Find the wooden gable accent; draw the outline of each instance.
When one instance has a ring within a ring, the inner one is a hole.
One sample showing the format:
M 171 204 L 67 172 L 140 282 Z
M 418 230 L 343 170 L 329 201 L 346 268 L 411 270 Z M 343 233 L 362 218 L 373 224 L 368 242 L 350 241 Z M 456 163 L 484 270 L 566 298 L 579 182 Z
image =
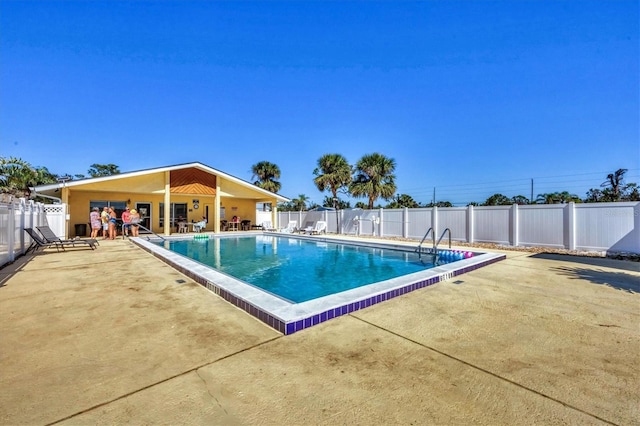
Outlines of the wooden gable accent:
M 215 196 L 216 192 L 216 176 L 201 170 L 194 168 L 185 169 L 175 170 L 170 172 L 170 192 L 176 194 L 187 194 L 210 195 Z

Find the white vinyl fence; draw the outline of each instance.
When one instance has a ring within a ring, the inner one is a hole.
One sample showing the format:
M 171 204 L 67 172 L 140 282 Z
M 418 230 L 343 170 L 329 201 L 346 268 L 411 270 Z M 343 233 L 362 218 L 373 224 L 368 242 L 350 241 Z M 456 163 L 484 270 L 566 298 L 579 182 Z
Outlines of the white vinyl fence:
M 59 237 L 64 238 L 66 229 L 66 204 L 48 204 L 36 203 L 30 200 L 18 199 L 11 202 L 0 202 L 0 267 L 12 262 L 19 256 L 25 253 L 33 241 L 23 229 L 27 228 L 33 228 L 37 226 L 48 225 Z
M 285 224 L 292 220 L 297 221 L 299 228 L 322 219 L 328 223 L 328 233 L 403 238 L 421 240 L 430 228 L 429 242 L 434 234 L 437 240 L 448 228 L 453 241 L 472 242 L 486 242 L 514 246 L 537 246 L 576 250 L 640 253 L 640 202 L 618 202 L 611 203 L 524 205 L 498 206 L 476 206 L 444 208 L 386 209 L 367 210 L 355 209 L 332 211 L 278 212 L 279 224 Z M 448 240 L 448 232 L 443 240 Z

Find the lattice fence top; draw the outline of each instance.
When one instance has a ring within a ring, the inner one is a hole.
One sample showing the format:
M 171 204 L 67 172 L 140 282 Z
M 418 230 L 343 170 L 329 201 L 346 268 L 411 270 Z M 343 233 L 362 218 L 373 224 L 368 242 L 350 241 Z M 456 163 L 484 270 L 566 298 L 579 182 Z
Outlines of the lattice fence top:
M 58 205 L 44 205 L 44 211 L 47 213 L 64 213 L 65 211 L 65 205 L 61 205 L 57 204 Z

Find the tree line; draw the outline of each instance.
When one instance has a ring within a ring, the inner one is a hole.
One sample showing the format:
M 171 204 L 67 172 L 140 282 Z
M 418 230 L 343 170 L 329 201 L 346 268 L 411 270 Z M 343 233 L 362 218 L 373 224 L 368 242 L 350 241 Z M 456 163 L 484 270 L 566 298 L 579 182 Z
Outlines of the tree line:
M 396 164 L 394 159 L 376 152 L 371 154 L 366 154 L 352 166 L 342 154 L 325 154 L 320 157 L 312 173 L 315 186 L 322 193 L 327 193 L 321 205 L 311 202 L 308 196 L 301 194 L 287 203 L 278 204 L 278 208 L 283 211 L 297 211 L 323 207 L 342 209 L 351 208 L 351 204 L 343 197 L 362 198 L 367 202 L 358 201 L 353 207 L 366 209 L 383 208 L 452 207 L 450 201 L 441 201 L 424 204 L 417 202 L 408 194 L 396 194 L 395 172 Z M 23 159 L 12 157 L 0 157 L 0 193 L 10 194 L 16 197 L 31 198 L 31 187 L 64 181 L 113 175 L 121 173 L 118 166 L 113 164 L 91 164 L 86 174 L 69 174 L 59 175 L 51 173 L 46 167 L 34 167 Z M 539 194 L 534 201 L 520 195 L 510 197 L 497 193 L 489 197 L 483 203 L 471 202 L 467 204 L 486 206 L 505 205 L 550 204 L 574 202 L 581 203 L 631 201 L 640 201 L 638 183 L 625 183 L 624 179 L 627 169 L 619 169 L 608 175 L 598 188 L 589 188 L 584 199 L 567 191 Z M 277 165 L 268 161 L 261 161 L 251 166 L 253 184 L 274 193 L 281 189 L 281 171 Z M 375 203 L 380 198 L 388 202 L 385 206 Z
M 422 204 L 416 201 L 408 194 L 396 194 L 395 175 L 395 160 L 378 153 L 364 155 L 354 166 L 349 164 L 345 157 L 339 154 L 326 154 L 317 159 L 317 166 L 313 171 L 315 185 L 320 192 L 329 192 L 320 205 L 310 202 L 308 195 L 302 194 L 287 203 L 282 203 L 277 207 L 282 211 L 298 211 L 324 207 L 343 209 L 351 207 L 350 202 L 340 199 L 339 194 L 347 194 L 354 198 L 366 198 L 368 202 L 357 202 L 353 207 L 366 209 L 387 208 L 453 207 L 450 201 L 441 201 Z M 505 205 L 552 204 L 575 202 L 580 203 L 630 201 L 640 201 L 640 194 L 636 183 L 624 183 L 624 176 L 628 169 L 618 169 L 614 173 L 608 174 L 605 181 L 599 185 L 603 189 L 593 188 L 588 191 L 584 199 L 567 191 L 539 194 L 534 201 L 522 195 L 510 197 L 497 193 L 490 196 L 483 203 L 471 202 L 466 205 L 487 206 Z M 275 180 L 280 178 L 280 170 L 277 165 L 269 162 L 262 162 L 253 166 L 254 177 L 259 177 L 255 184 L 276 193 L 280 188 L 280 183 Z M 385 205 L 373 205 L 379 197 L 389 202 Z

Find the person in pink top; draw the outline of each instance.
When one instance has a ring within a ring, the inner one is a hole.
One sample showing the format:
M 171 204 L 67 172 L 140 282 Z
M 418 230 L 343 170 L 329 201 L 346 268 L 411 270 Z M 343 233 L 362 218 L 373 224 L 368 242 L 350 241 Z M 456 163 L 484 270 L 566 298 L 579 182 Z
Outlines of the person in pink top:
M 90 215 L 91 234 L 91 238 L 96 239 L 98 235 L 99 230 L 102 228 L 102 223 L 100 215 L 99 208 L 98 207 L 94 207 L 91 212 Z
M 129 236 L 129 235 L 131 228 L 131 215 L 129 207 L 126 207 L 121 216 L 121 217 L 123 224 L 122 229 L 124 237 L 125 236 Z

